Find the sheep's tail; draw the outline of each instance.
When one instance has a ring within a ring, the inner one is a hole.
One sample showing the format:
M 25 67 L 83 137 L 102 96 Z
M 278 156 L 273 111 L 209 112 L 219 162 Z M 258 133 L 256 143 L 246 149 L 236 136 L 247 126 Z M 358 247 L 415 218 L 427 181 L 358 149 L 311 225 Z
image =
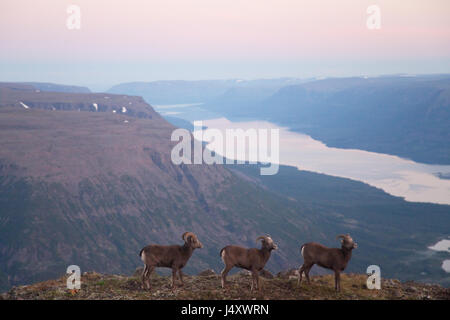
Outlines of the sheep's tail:
M 146 257 L 145 248 L 143 248 L 139 253 L 139 255 L 141 259 L 144 263 L 145 265 L 146 263 Z

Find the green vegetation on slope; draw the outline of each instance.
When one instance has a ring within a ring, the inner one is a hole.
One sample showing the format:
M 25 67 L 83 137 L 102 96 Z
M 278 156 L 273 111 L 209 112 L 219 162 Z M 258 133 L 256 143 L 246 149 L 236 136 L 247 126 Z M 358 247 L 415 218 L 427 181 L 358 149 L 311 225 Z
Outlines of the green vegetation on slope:
M 445 253 L 432 251 L 427 247 L 449 236 L 450 216 L 450 206 L 424 203 L 407 202 L 401 198 L 392 196 L 379 189 L 370 186 L 361 182 L 304 171 L 300 171 L 293 167 L 281 166 L 278 174 L 270 176 L 261 176 L 257 165 L 236 165 L 229 168 L 246 175 L 257 184 L 285 198 L 302 212 L 307 208 L 309 213 L 307 225 L 317 227 L 318 231 L 308 238 L 300 232 L 297 236 L 301 240 L 322 242 L 326 245 L 335 247 L 339 245 L 334 238 L 336 234 L 349 232 L 358 243 L 359 247 L 354 253 L 348 269 L 353 272 L 363 272 L 371 264 L 379 265 L 384 276 L 398 278 L 402 280 L 411 280 L 440 283 L 450 287 L 450 274 L 445 272 L 441 267 L 443 260 L 447 257 Z

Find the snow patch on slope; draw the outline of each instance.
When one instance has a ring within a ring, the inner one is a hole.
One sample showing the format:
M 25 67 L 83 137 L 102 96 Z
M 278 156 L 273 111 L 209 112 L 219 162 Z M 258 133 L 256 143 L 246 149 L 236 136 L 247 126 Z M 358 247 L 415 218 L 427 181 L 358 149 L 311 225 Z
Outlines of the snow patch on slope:
M 31 108 L 25 104 L 24 103 L 20 101 L 19 103 L 26 109 L 27 109 Z

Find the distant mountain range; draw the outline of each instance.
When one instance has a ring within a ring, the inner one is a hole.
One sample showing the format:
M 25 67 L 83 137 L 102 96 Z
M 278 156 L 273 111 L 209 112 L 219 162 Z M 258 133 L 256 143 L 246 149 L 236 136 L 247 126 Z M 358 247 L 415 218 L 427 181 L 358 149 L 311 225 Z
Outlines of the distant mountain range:
M 299 132 L 305 133 L 333 147 L 359 149 L 395 155 L 422 163 L 439 164 L 450 164 L 450 74 L 413 76 L 399 75 L 392 76 L 314 79 L 291 79 L 287 78 L 270 80 L 240 81 L 236 80 L 210 81 L 174 81 L 124 84 L 113 87 L 110 91 L 115 93 L 138 94 L 150 103 L 162 104 L 200 102 L 205 104 L 201 107 L 234 120 L 255 119 L 271 121 Z M 190 97 L 185 92 L 196 95 Z
M 182 233 L 188 230 L 196 233 L 206 247 L 195 252 L 186 269 L 188 273 L 213 268 L 218 272 L 223 266 L 217 252 L 227 243 L 256 246 L 255 237 L 268 233 L 276 240 L 280 248 L 271 258 L 266 268 L 274 272 L 300 266 L 299 246 L 306 241 L 318 241 L 331 246 L 338 246 L 335 235 L 350 232 L 359 244 L 347 271 L 363 273 L 369 264 L 380 264 L 384 276 L 436 282 L 449 286 L 449 276 L 440 268 L 444 255 L 426 248 L 447 236 L 450 219 L 450 206 L 410 203 L 359 182 L 300 171 L 289 167 L 282 167 L 276 176 L 260 177 L 256 166 L 187 165 L 175 166 L 169 158 L 174 143 L 169 140 L 175 127 L 167 122 L 139 97 L 101 93 L 44 92 L 31 85 L 2 83 L 0 87 L 0 286 L 4 289 L 14 285 L 49 279 L 61 275 L 70 263 L 79 265 L 82 271 L 93 270 L 104 273 L 128 273 L 141 264 L 138 255 L 139 250 L 148 243 L 180 243 Z
M 212 100 L 223 95 L 227 95 L 229 90 L 234 91 L 241 89 L 252 91 L 259 94 L 265 94 L 263 92 L 274 93 L 280 88 L 284 86 L 302 83 L 306 80 L 291 78 L 281 78 L 279 79 L 244 80 L 240 79 L 220 80 L 205 80 L 193 81 L 175 80 L 144 82 L 135 82 L 119 84 L 114 86 L 106 92 L 108 93 L 137 95 L 142 96 L 145 100 L 154 105 L 161 104 L 201 103 Z
M 422 77 L 396 77 L 364 78 L 330 79 L 312 82 L 294 86 L 284 87 L 244 116 L 257 115 L 262 118 L 279 123 L 294 130 L 308 134 L 332 147 L 359 149 L 396 155 L 423 163 L 450 164 L 450 76 L 424 76 Z M 226 114 L 236 115 L 246 109 L 241 108 Z

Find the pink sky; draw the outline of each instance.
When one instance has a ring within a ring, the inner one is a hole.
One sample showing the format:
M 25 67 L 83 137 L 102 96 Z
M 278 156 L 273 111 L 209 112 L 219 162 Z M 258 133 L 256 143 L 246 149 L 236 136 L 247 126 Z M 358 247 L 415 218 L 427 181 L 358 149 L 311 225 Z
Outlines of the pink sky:
M 5 77 L 38 80 L 41 70 L 51 70 L 42 63 L 71 63 L 75 73 L 80 69 L 74 65 L 88 62 L 96 64 L 119 61 L 126 70 L 125 63 L 164 63 L 168 65 L 176 63 L 179 70 L 191 61 L 206 61 L 210 64 L 202 77 L 219 78 L 234 76 L 285 76 L 300 75 L 301 71 L 294 73 L 285 61 L 303 61 L 306 70 L 312 60 L 319 66 L 323 63 L 329 62 L 325 70 L 310 69 L 308 75 L 328 73 L 334 75 L 400 72 L 450 72 L 450 0 L 318 0 L 312 1 L 288 0 L 0 0 L 0 67 L 4 65 Z M 67 8 L 71 3 L 81 7 L 81 30 L 68 30 L 66 26 Z M 381 30 L 371 30 L 366 28 L 367 6 L 377 4 L 381 10 Z M 260 65 L 254 65 L 245 72 L 245 67 L 255 61 L 264 66 L 276 61 L 270 73 L 258 73 L 253 70 L 260 70 Z M 185 74 L 170 73 L 167 69 L 161 69 L 156 77 L 182 78 Z M 25 63 L 42 66 L 39 72 L 24 75 Z M 353 63 L 357 61 L 371 67 L 356 69 Z M 22 64 L 22 73 L 15 73 L 14 63 Z M 390 60 L 390 66 L 383 69 L 382 61 Z M 193 67 L 184 73 L 190 75 L 199 68 Z M 223 69 L 214 71 L 214 62 Z M 239 61 L 231 72 L 233 61 Z M 127 78 L 139 78 L 130 73 Z M 103 74 L 111 67 L 105 65 Z M 401 67 L 396 61 L 403 63 Z M 46 79 L 52 79 L 49 74 Z
M 450 1 L 444 0 L 373 1 L 357 0 L 326 0 L 309 2 L 296 0 L 173 0 L 150 1 L 134 0 L 52 0 L 1 0 L 0 5 L 0 36 L 2 47 L 0 58 L 29 59 L 78 58 L 82 59 L 119 58 L 141 59 L 146 58 L 247 58 L 251 57 L 268 58 L 294 58 L 323 56 L 394 57 L 447 57 L 450 52 Z M 371 31 L 366 28 L 366 8 L 371 4 L 378 4 L 381 10 L 382 30 Z M 66 9 L 69 4 L 80 5 L 82 29 L 78 31 L 69 31 L 65 25 L 67 16 Z

